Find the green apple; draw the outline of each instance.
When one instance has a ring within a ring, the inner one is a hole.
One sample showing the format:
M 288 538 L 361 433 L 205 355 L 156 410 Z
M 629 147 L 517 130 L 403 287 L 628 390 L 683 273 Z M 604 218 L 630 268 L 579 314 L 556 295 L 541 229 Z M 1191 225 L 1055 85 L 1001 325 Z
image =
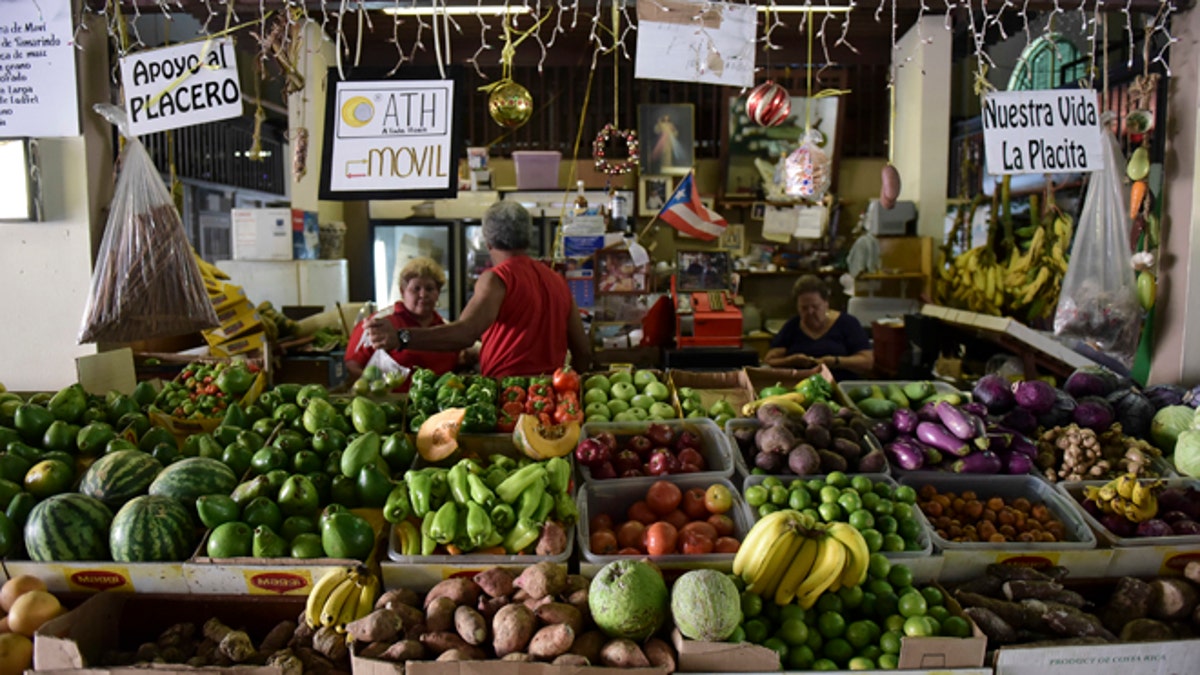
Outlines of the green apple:
M 601 415 L 597 414 L 587 416 L 585 420 L 586 423 L 607 423 L 611 421 L 607 415 Z
M 690 387 L 680 387 L 677 391 L 679 398 L 684 399 L 699 398 L 699 394 L 694 388 Z
M 648 411 L 655 402 L 654 398 L 645 394 L 636 394 L 630 401 L 633 407 L 640 408 Z
M 636 422 L 641 421 L 634 411 L 635 410 L 641 411 L 641 409 L 630 409 L 625 411 L 618 413 L 613 417 L 613 421 L 618 422 Z
M 732 417 L 736 414 L 736 412 L 731 404 L 726 399 L 721 399 L 716 401 L 709 407 L 708 412 L 710 417 L 715 418 L 725 415 Z
M 672 405 L 657 401 L 650 406 L 649 411 L 651 417 L 659 417 L 663 419 L 673 419 L 677 417 L 675 410 Z
M 659 380 L 654 373 L 648 370 L 637 370 L 633 375 L 633 384 L 640 389 L 644 389 L 648 385 Z
M 657 401 L 665 401 L 669 396 L 669 390 L 666 385 L 658 381 L 654 381 L 645 387 L 643 391 L 644 394 L 648 395 Z
M 649 417 L 648 410 L 644 408 L 633 406 L 626 412 L 632 413 L 636 417 L 638 421 L 645 421 Z
M 612 387 L 611 394 L 611 398 L 628 401 L 638 394 L 637 390 L 631 383 L 625 382 L 615 382 Z
M 700 411 L 703 415 L 706 412 L 698 399 L 686 398 L 680 398 L 680 405 L 684 412 Z
M 587 404 L 585 408 L 585 416 L 601 415 L 607 418 L 611 417 L 611 412 L 606 404 L 602 402 L 593 402 Z
M 613 384 L 620 382 L 629 384 L 633 384 L 633 376 L 627 371 L 616 371 L 608 377 L 609 381 Z
M 600 374 L 588 376 L 584 382 L 584 389 L 599 389 L 605 392 L 611 389 L 611 383 L 609 378 Z
M 730 415 L 723 414 L 714 418 L 714 421 L 720 429 L 724 429 L 727 422 L 734 418 Z
M 606 389 L 594 388 L 586 389 L 584 396 L 584 404 L 597 403 L 605 403 L 608 401 L 609 397 Z
M 686 412 L 686 417 L 694 419 L 697 418 L 707 418 L 708 416 L 706 411 L 702 409 L 694 409 Z
M 630 403 L 626 400 L 615 398 L 608 401 L 606 405 L 611 415 L 615 417 L 619 413 L 627 411 L 630 407 Z

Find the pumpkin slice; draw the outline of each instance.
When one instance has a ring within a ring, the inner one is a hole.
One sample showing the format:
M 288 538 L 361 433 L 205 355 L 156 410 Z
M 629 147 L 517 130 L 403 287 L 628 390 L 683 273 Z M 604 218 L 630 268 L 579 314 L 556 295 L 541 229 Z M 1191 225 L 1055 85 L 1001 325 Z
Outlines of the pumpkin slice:
M 513 431 L 514 444 L 528 457 L 539 460 L 561 457 L 573 452 L 579 440 L 581 429 L 579 422 L 570 422 L 564 425 L 543 426 L 535 415 L 521 414 L 518 419 Z
M 430 462 L 438 462 L 448 457 L 458 449 L 457 437 L 465 415 L 465 408 L 450 408 L 428 417 L 419 428 L 416 438 L 416 447 L 419 454 L 426 460 Z

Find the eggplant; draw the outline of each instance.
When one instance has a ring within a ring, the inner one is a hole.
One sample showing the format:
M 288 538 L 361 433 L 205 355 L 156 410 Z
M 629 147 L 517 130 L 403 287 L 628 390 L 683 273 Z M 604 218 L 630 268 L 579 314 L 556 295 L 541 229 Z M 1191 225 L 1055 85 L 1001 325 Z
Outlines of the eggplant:
M 995 474 L 1000 472 L 1002 468 L 1002 461 L 997 454 L 987 450 L 982 450 L 962 456 L 951 464 L 951 470 L 957 473 Z
M 1098 433 L 1107 431 L 1115 420 L 1115 414 L 1113 409 L 1106 399 L 1093 396 L 1088 396 L 1078 400 L 1072 415 L 1072 420 L 1081 427 L 1090 428 Z
M 896 463 L 902 470 L 918 470 L 924 467 L 925 457 L 920 447 L 910 440 L 902 438 L 888 444 L 886 449 L 889 460 Z
M 935 412 L 938 416 L 940 421 L 949 432 L 959 439 L 967 441 L 977 438 L 980 434 L 982 421 L 964 412 L 950 403 L 942 401 L 935 405 Z
M 1004 426 L 1010 428 L 1023 434 L 1031 434 L 1036 431 L 1038 424 L 1037 418 L 1028 409 L 1018 407 L 1011 410 L 1000 418 L 999 422 Z
M 919 440 L 944 452 L 960 457 L 968 455 L 971 451 L 970 446 L 955 435 L 948 431 L 946 427 L 935 422 L 922 422 L 917 425 L 916 435 Z
M 882 449 L 876 448 L 860 459 L 856 470 L 860 473 L 885 473 L 887 470 L 887 459 Z
M 926 466 L 935 467 L 945 463 L 945 456 L 941 451 L 931 446 L 924 444 L 920 444 L 922 450 L 924 454 Z
M 1047 413 L 1054 407 L 1056 396 L 1056 390 L 1046 382 L 1039 380 L 1025 380 L 1016 383 L 1012 386 L 1015 399 L 1018 405 L 1027 409 L 1035 415 L 1042 415 Z
M 1036 413 L 1039 426 L 1049 428 L 1066 426 L 1071 423 L 1076 403 L 1075 399 L 1062 390 L 1056 390 L 1054 403 L 1050 411 L 1046 413 Z
M 1023 435 L 1015 434 L 1009 447 L 1011 452 L 1027 456 L 1032 459 L 1036 458 L 1038 451 L 1037 447 L 1030 439 Z
M 1008 382 L 1003 376 L 993 373 L 980 378 L 973 389 L 972 394 L 973 399 L 983 404 L 993 414 L 1002 414 L 1011 409 L 1016 403 Z
M 1188 390 L 1183 387 L 1176 385 L 1165 384 L 1163 385 L 1156 385 L 1146 389 L 1142 393 L 1151 403 L 1156 411 L 1162 408 L 1173 405 L 1182 405 L 1184 395 Z
M 892 424 L 896 432 L 910 435 L 914 432 L 917 425 L 921 420 L 916 412 L 909 408 L 897 408 L 892 417 Z
M 973 415 L 980 418 L 986 418 L 988 414 L 988 408 L 980 402 L 970 401 L 961 405 L 960 408 L 963 412 Z
M 1063 385 L 1064 390 L 1077 399 L 1089 396 L 1105 397 L 1118 387 L 1118 380 L 1117 376 L 1103 367 L 1095 366 L 1087 366 L 1078 369 L 1071 374 Z
M 1013 440 L 1013 434 L 999 431 L 992 431 L 987 433 L 988 444 L 987 449 L 994 452 L 1009 451 Z
M 917 414 L 919 421 L 934 422 L 940 422 L 939 417 L 935 411 L 936 403 L 932 402 L 927 402 L 922 405 L 920 409 L 918 409 Z
M 1004 473 L 1015 475 L 1022 475 L 1030 473 L 1034 467 L 1033 459 L 1030 456 L 1016 452 L 1010 452 L 1003 457 Z

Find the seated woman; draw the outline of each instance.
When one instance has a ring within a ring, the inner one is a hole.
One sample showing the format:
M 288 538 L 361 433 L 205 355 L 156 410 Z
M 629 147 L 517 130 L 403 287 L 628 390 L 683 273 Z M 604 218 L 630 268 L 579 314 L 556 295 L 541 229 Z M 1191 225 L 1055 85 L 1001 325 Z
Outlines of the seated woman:
M 419 257 L 409 261 L 401 271 L 397 282 L 400 292 L 400 300 L 395 303 L 390 315 L 381 313 L 379 317 L 388 319 L 394 332 L 402 328 L 423 327 L 441 325 L 445 322 L 436 310 L 440 293 L 445 284 L 446 278 L 441 266 L 431 258 Z M 445 351 L 420 351 L 396 349 L 387 352 L 397 363 L 414 369 L 418 367 L 430 369 L 439 374 L 454 370 L 458 365 L 466 360 L 465 352 Z M 345 361 L 351 380 L 358 379 L 376 350 L 369 341 L 363 341 L 364 322 L 360 322 L 353 329 L 348 341 Z M 407 391 L 410 384 L 407 380 L 399 391 Z
M 763 361 L 770 367 L 808 369 L 823 364 L 829 368 L 837 380 L 852 379 L 869 376 L 873 369 L 873 354 L 866 332 L 854 316 L 829 309 L 829 290 L 825 283 L 816 276 L 806 275 L 798 279 L 793 288 L 792 295 L 798 315 L 788 320 L 773 339 Z

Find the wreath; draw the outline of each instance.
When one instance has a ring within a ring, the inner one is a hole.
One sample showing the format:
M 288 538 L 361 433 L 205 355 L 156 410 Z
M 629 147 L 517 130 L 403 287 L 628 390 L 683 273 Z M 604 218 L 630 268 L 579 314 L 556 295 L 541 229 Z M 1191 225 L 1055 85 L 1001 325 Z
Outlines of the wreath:
M 637 167 L 639 159 L 639 142 L 635 131 L 618 129 L 610 123 L 605 125 L 597 135 L 593 143 L 593 154 L 597 171 L 611 175 L 617 175 L 629 173 Z M 625 141 L 629 156 L 621 160 L 608 160 L 605 156 L 606 146 L 614 135 Z

